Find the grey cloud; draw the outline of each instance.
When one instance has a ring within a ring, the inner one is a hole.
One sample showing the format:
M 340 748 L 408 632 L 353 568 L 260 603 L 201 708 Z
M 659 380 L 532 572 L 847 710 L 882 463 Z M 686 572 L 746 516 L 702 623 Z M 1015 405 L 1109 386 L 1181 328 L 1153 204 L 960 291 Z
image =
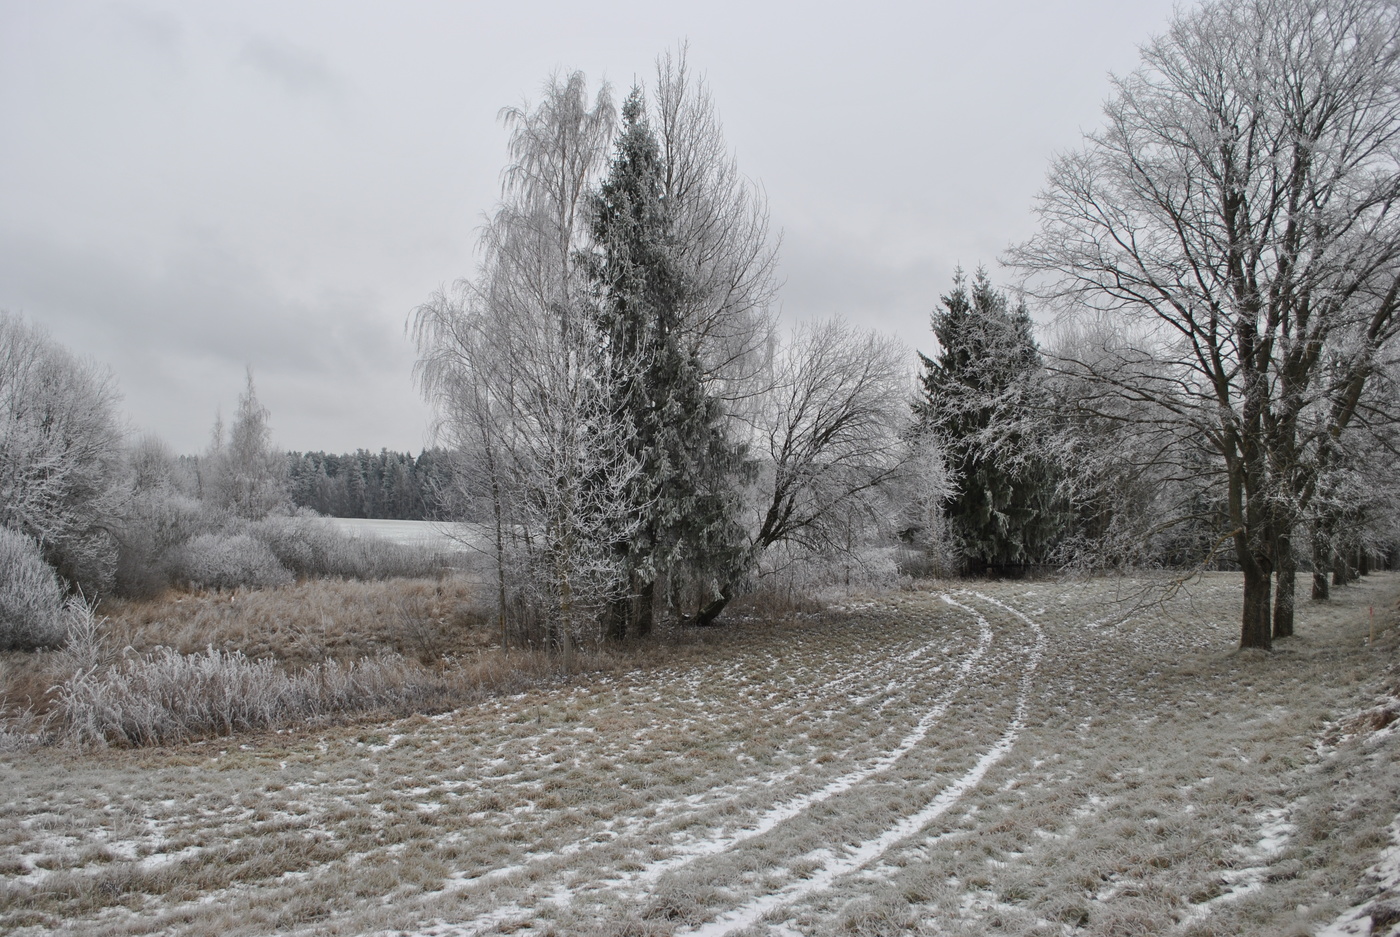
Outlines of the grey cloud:
M 0 229 L 0 306 L 48 326 L 63 343 L 113 368 L 126 394 L 134 423 L 166 435 L 177 448 L 188 450 L 203 444 L 216 400 L 233 400 L 244 364 L 251 364 L 258 375 L 260 392 L 276 417 L 279 437 L 292 447 L 354 448 L 360 446 L 420 444 L 424 408 L 413 394 L 409 377 L 412 356 L 401 334 L 402 311 L 379 309 L 373 296 L 328 293 L 309 301 L 289 300 L 252 267 L 209 236 L 192 235 L 158 274 L 144 275 L 98 251 L 71 248 L 43 238 Z M 280 386 L 289 390 L 281 401 L 265 395 Z M 168 399 L 175 387 L 183 397 L 193 390 L 197 399 Z M 174 419 L 151 416 L 167 410 Z
M 262 36 L 255 36 L 245 42 L 239 55 L 238 62 L 264 75 L 292 95 L 300 97 L 320 95 L 337 98 L 342 89 L 341 81 L 318 54 Z
M 111 4 L 110 11 L 125 33 L 147 49 L 167 58 L 176 59 L 180 56 L 184 30 L 181 21 L 172 12 L 143 9 L 128 3 Z
M 843 242 L 803 236 L 803 232 L 790 230 L 785 233 L 781 261 L 781 274 L 787 279 L 781 294 L 784 316 L 800 321 L 838 315 L 856 325 L 889 331 L 909 347 L 926 347 L 933 342 L 928 330 L 929 315 L 941 291 L 946 291 L 951 272 L 933 256 L 912 260 L 893 260 L 876 251 L 852 252 Z

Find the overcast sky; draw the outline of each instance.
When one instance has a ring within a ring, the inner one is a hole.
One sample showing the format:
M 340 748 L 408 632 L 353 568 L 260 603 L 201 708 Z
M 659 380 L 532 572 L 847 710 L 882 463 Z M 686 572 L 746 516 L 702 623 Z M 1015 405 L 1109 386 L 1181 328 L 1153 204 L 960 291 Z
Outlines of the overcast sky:
M 1033 231 L 1032 204 L 1051 158 L 1098 125 L 1110 73 L 1134 69 L 1140 45 L 1164 28 L 1173 5 L 1165 0 L 1062 2 L 763 3 L 289 2 L 70 3 L 0 0 L 0 307 L 39 323 L 69 347 L 112 367 L 132 429 L 157 433 L 183 453 L 204 448 L 217 408 L 232 412 L 249 364 L 279 444 L 289 449 L 419 449 L 430 441 L 430 415 L 413 388 L 405 319 L 433 290 L 471 272 L 477 228 L 498 196 L 506 138 L 495 116 L 501 107 L 533 99 L 550 71 L 580 69 L 621 98 L 634 79 L 649 79 L 656 54 L 687 38 L 692 68 L 706 76 L 741 170 L 767 191 L 774 227 L 783 230 L 781 312 L 787 321 L 835 314 L 894 334 L 912 348 L 931 349 L 928 315 L 958 265 L 987 264 L 999 284 L 998 254 Z

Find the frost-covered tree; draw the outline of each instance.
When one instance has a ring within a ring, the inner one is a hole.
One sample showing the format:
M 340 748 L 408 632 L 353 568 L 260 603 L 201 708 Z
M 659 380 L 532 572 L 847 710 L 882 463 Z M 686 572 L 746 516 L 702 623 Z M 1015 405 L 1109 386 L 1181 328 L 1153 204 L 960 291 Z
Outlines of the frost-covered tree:
M 217 421 L 213 439 L 203 470 L 206 480 L 203 497 L 210 503 L 248 520 L 258 520 L 287 504 L 287 464 L 285 454 L 273 446 L 269 422 L 270 412 L 257 400 L 251 368 L 246 373 L 245 389 L 239 398 L 238 409 L 225 441 L 222 431 L 222 421 Z
M 783 351 L 773 331 L 774 249 L 762 196 L 736 172 L 704 84 L 690 77 L 681 57 L 662 57 L 649 104 L 641 90 L 630 95 L 613 160 L 608 160 L 614 113 L 605 93 L 590 102 L 582 75 L 553 80 L 537 107 L 506 111 L 512 154 L 501 203 L 484 231 L 478 273 L 415 311 L 419 380 L 438 411 L 443 438 L 460 456 L 457 478 L 476 517 L 490 517 L 503 638 L 525 633 L 538 621 L 550 646 L 566 651 L 577 639 L 645 632 L 658 609 L 684 622 L 709 624 L 747 581 L 767 548 L 806 537 L 813 546 L 844 517 L 849 532 L 897 470 L 901 437 L 889 429 L 908 417 L 902 366 L 888 343 L 833 326 L 801 332 L 797 343 Z
M 588 193 L 605 167 L 616 114 L 605 87 L 590 102 L 586 78 L 577 72 L 550 80 L 538 105 L 502 111 L 510 133 L 511 162 L 505 173 L 501 203 L 482 233 L 479 273 L 415 310 L 413 327 L 420 354 L 417 373 L 423 390 L 437 408 L 444 441 L 465 454 L 459 479 L 491 516 L 503 636 L 511 619 L 523 633 L 533 620 L 542 623 L 544 642 L 568 656 L 578 640 L 594 637 L 600 611 L 627 587 L 613 545 L 627 538 L 632 523 L 630 487 L 637 470 L 625 444 L 630 429 L 619 422 L 600 383 L 600 346 L 586 299 L 586 279 L 579 267 L 589 240 L 585 214 Z
M 38 544 L 43 557 L 65 579 L 91 596 L 108 588 L 116 561 L 112 528 L 122 508 L 122 436 L 115 410 L 118 395 L 109 372 L 71 354 L 40 328 L 0 311 L 0 525 L 22 533 Z
M 1038 420 L 1039 444 L 1058 471 L 1058 490 L 1068 513 L 1068 530 L 1057 551 L 1059 562 L 1082 568 L 1119 568 L 1139 566 L 1191 567 L 1220 557 L 1221 529 L 1226 513 L 1222 490 L 1223 468 L 1217 455 L 1152 394 L 1127 395 L 1120 392 L 1122 386 L 1158 387 L 1171 379 L 1171 370 L 1151 357 L 1129 353 L 1134 341 L 1117 320 L 1084 318 L 1061 322 L 1045 355 L 1047 374 Z
M 728 147 L 709 88 L 689 67 L 685 45 L 658 58 L 652 89 L 662 197 L 667 206 L 671 229 L 671 253 L 688 286 L 677 309 L 682 348 L 700 362 L 706 392 L 721 399 L 736 414 L 767 384 L 772 346 L 776 339 L 773 303 L 777 288 L 776 269 L 779 239 L 770 233 L 767 203 L 762 190 L 744 177 Z
M 831 319 L 798 328 L 779 351 L 774 381 L 753 424 L 752 463 L 757 474 L 750 496 L 753 514 L 750 554 L 751 568 L 768 548 L 783 544 L 813 555 L 834 555 L 852 547 L 845 535 L 856 528 L 893 535 L 907 506 L 894 501 L 918 484 L 919 467 L 911 466 L 908 351 L 888 337 Z M 941 474 L 936 471 L 924 477 L 924 492 L 937 485 Z
M 1155 362 L 1143 384 L 1111 379 L 1102 384 L 1131 399 L 1149 395 L 1179 430 L 1209 444 L 1222 466 L 1229 539 L 1244 579 L 1240 646 L 1269 648 L 1274 633 L 1291 634 L 1294 581 L 1293 537 L 1328 466 L 1330 444 L 1351 424 L 1382 349 L 1396 332 L 1400 269 L 1400 8 L 1386 0 L 1218 0 L 1177 12 L 1167 33 L 1144 46 L 1142 67 L 1116 82 L 1103 129 L 1087 134 L 1083 148 L 1056 159 L 1038 208 L 1041 232 L 1011 253 L 1041 295 L 1057 301 L 1069 315 L 1104 314 L 1131 319 L 1139 337 L 1125 358 Z M 1086 373 L 1127 372 L 1083 362 Z M 1277 570 L 1279 595 L 1271 609 L 1271 578 Z
M 1004 293 L 993 288 L 984 270 L 978 270 L 970 286 L 959 269 L 951 292 L 941 298 L 941 308 L 932 316 L 932 327 L 940 348 L 936 359 L 920 354 L 922 395 L 916 407 L 922 430 L 940 439 L 954 491 L 943 506 L 956 553 L 967 570 L 976 573 L 1045 563 L 1062 531 L 1063 517 L 1056 496 L 1056 479 L 1050 463 L 1033 450 L 1025 436 L 1041 365 L 1025 304 L 1011 305 Z
M 678 247 L 673 213 L 679 198 L 665 192 L 665 169 L 640 88 L 634 88 L 624 104 L 622 129 L 611 168 L 592 201 L 593 251 L 589 258 L 589 275 L 594 288 L 595 320 L 604 349 L 602 382 L 619 422 L 629 427 L 628 445 L 639 469 L 633 489 L 638 529 L 617 548 L 625 555 L 631 588 L 611 612 L 609 626 L 614 637 L 647 633 L 651 627 L 658 582 L 664 586 L 663 598 L 685 618 L 714 599 L 743 547 L 734 477 L 738 465 L 736 445 L 727 437 L 725 416 L 701 356 L 704 344 L 688 341 L 686 314 L 706 285 L 686 267 Z

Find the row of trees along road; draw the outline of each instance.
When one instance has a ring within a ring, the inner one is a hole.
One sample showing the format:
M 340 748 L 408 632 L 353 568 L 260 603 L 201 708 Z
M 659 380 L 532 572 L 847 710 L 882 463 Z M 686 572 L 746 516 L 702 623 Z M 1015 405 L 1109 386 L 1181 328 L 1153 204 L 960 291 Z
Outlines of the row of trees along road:
M 1085 391 L 1074 404 L 1085 418 L 1128 427 L 1117 436 L 1125 460 L 1152 461 L 1148 452 L 1194 452 L 1197 471 L 1219 473 L 1228 542 L 1244 575 L 1241 646 L 1269 648 L 1272 638 L 1292 634 L 1297 552 L 1311 549 L 1318 591 L 1323 591 L 1340 530 L 1367 481 L 1368 459 L 1393 457 L 1394 375 L 1400 266 L 1400 7 L 1385 0 L 1233 0 L 1179 12 L 1165 35 L 1144 46 L 1142 67 L 1116 82 L 1103 129 L 1088 134 L 1081 149 L 1056 159 L 1039 204 L 1040 232 L 1008 255 L 1029 277 L 1030 289 L 1079 322 L 1082 337 L 1109 321 L 1111 339 L 1064 350 L 1052 366 Z M 1199 497 L 1174 505 L 1177 520 L 1199 510 Z
M 827 550 L 887 515 L 907 463 L 904 433 L 910 419 L 903 353 L 890 341 L 830 321 L 803 328 L 781 341 L 771 312 L 776 254 L 763 198 L 741 177 L 727 149 L 706 88 L 688 73 L 683 53 L 661 57 L 651 89 L 633 88 L 623 105 L 620 128 L 606 87 L 591 98 L 581 73 L 553 78 L 537 106 L 503 111 L 511 146 L 500 205 L 484 230 L 478 273 L 420 307 L 413 317 L 421 385 L 439 413 L 442 440 L 465 455 L 460 482 L 490 520 L 503 634 L 535 635 L 567 655 L 578 640 L 646 634 L 659 613 L 697 625 L 712 622 L 771 550 Z

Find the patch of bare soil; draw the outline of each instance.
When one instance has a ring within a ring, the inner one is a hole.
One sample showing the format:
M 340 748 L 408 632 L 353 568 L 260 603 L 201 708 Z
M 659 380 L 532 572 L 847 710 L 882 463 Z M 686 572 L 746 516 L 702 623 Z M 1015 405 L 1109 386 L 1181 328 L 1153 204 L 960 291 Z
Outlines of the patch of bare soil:
M 287 731 L 145 750 L 32 750 L 0 762 L 0 928 L 18 933 L 579 934 L 1311 934 L 1351 908 L 1380 901 L 1383 886 L 1372 872 L 1391 845 L 1391 821 L 1399 813 L 1394 610 L 1400 577 L 1379 573 L 1300 613 L 1298 635 L 1271 654 L 1237 654 L 1238 578 L 1214 575 L 1160 603 L 1147 601 L 1152 583 L 1112 579 L 984 584 L 939 583 L 924 591 L 852 599 L 797 624 L 745 626 L 673 663 L 587 676 L 433 717 Z M 1379 638 L 1369 643 L 1368 607 L 1378 611 Z

